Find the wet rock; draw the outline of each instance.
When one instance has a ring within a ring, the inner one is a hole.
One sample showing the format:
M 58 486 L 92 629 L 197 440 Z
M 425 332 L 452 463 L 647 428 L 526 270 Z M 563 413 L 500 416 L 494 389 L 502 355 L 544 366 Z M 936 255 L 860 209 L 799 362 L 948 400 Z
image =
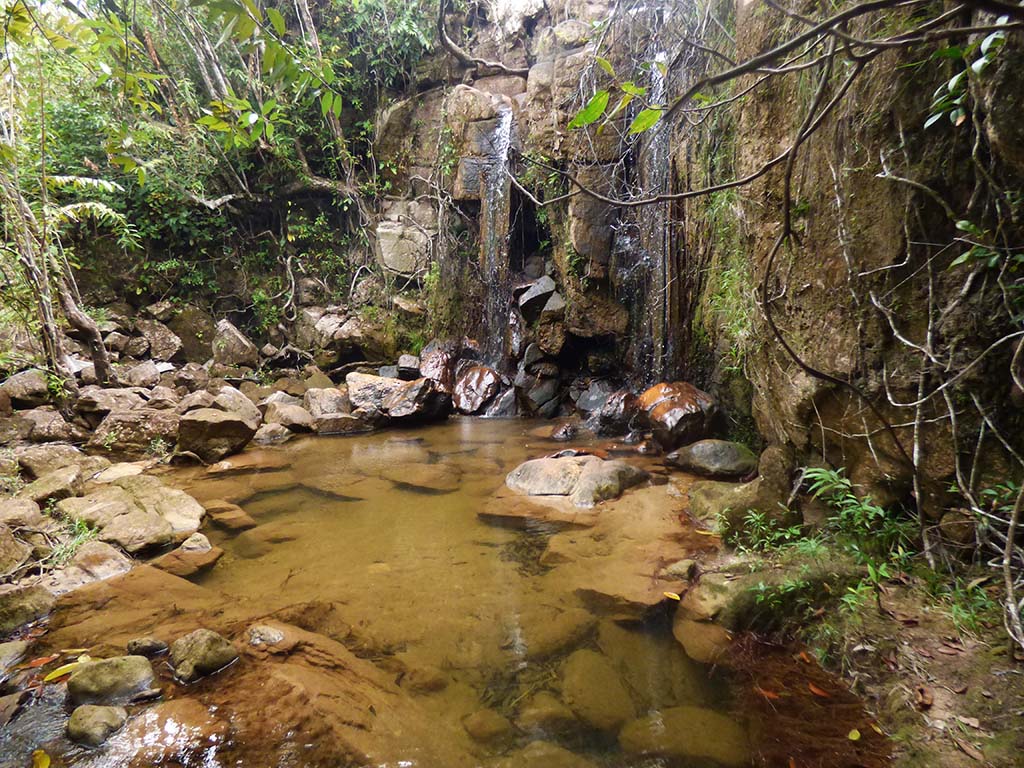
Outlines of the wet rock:
M 522 651 L 528 660 L 543 660 L 563 653 L 581 644 L 593 630 L 596 622 L 594 616 L 589 612 L 581 608 L 552 606 L 540 604 L 526 607 L 520 612 L 518 625 L 508 627 L 509 636 L 517 637 L 523 646 Z
M 632 422 L 638 413 L 637 398 L 627 390 L 617 390 L 608 396 L 604 403 L 596 413 L 596 432 L 601 435 L 621 435 L 627 433 L 631 428 Z
M 9 398 L 12 405 L 16 408 L 31 408 L 45 404 L 50 400 L 46 375 L 44 371 L 37 369 L 31 369 L 9 376 L 0 386 Z
M 459 377 L 454 386 L 452 397 L 455 408 L 461 413 L 468 414 L 475 414 L 479 412 L 501 391 L 502 381 L 500 374 L 493 369 L 485 366 L 472 366 Z
M 551 378 L 547 379 L 542 378 L 527 389 L 527 397 L 539 414 L 549 418 L 555 415 L 559 406 L 559 397 L 560 384 L 558 379 Z
M 404 354 L 399 356 L 397 365 L 398 371 L 398 376 L 404 380 L 411 381 L 420 377 L 420 360 L 416 355 Z
M 666 383 L 662 382 L 645 391 L 637 400 L 638 407 L 643 412 L 655 438 L 664 449 L 670 450 L 701 439 L 710 431 L 717 407 L 712 397 L 686 382 Z
M 752 482 L 740 484 L 714 481 L 698 481 L 691 485 L 687 493 L 690 512 L 696 519 L 716 527 L 723 523 L 731 530 L 739 530 L 748 511 L 760 509 L 760 481 L 756 480 Z M 771 515 L 778 511 L 765 509 Z
M 689 761 L 698 759 L 711 760 L 720 765 L 739 768 L 750 764 L 751 757 L 747 733 L 738 723 L 726 716 L 708 709 L 691 706 L 681 706 L 662 710 L 626 724 L 619 735 L 619 745 L 627 753 Z
M 699 570 L 698 566 L 695 560 L 689 558 L 685 558 L 671 563 L 663 568 L 659 573 L 659 577 L 670 580 L 691 580 L 696 577 Z
M 407 383 L 395 378 L 387 378 L 354 372 L 346 375 L 346 382 L 351 403 L 354 408 L 371 409 L 385 413 L 384 401 L 391 395 L 405 387 Z
M 551 433 L 550 439 L 560 442 L 568 442 L 576 439 L 579 431 L 577 426 L 572 423 L 565 423 L 555 428 Z
M 294 432 L 313 432 L 314 425 L 313 418 L 302 406 L 275 402 L 269 405 L 264 416 L 265 422 L 269 424 L 278 423 Z
M 228 320 L 222 319 L 217 323 L 213 344 L 213 358 L 215 363 L 224 366 L 247 366 L 251 368 L 258 368 L 260 360 L 258 349 L 243 333 Z
M 263 445 L 271 445 L 285 442 L 296 435 L 284 426 L 280 424 L 263 424 L 257 431 L 253 437 L 252 442 Z
M 332 388 L 310 388 L 303 395 L 303 405 L 314 419 L 327 414 L 347 414 L 351 412 L 351 403 L 346 390 L 330 387 Z
M 5 576 L 12 573 L 27 560 L 32 550 L 30 546 L 16 538 L 7 525 L 0 524 L 0 576 Z
M 87 444 L 89 448 L 107 452 L 116 456 L 137 457 L 153 453 L 159 446 L 169 450 L 177 442 L 180 417 L 174 411 L 147 407 L 126 411 L 112 411 L 101 422 Z
M 666 456 L 665 464 L 708 477 L 741 478 L 751 474 L 757 470 L 758 458 L 750 449 L 739 443 L 713 439 L 704 439 L 683 447 Z
M 413 381 L 405 383 L 388 394 L 382 401 L 381 409 L 390 419 L 410 422 L 432 420 L 446 417 L 452 409 L 452 398 L 440 388 L 436 382 L 427 378 L 420 378 Z
M 253 625 L 248 628 L 246 632 L 247 641 L 250 648 L 278 649 L 285 643 L 287 636 L 284 630 L 278 627 L 267 625 Z
M 578 481 L 570 497 L 575 506 L 585 508 L 592 507 L 599 502 L 617 498 L 627 489 L 646 481 L 649 476 L 647 472 L 622 460 L 609 460 L 603 461 L 591 462 L 584 467 L 579 476 Z
M 51 500 L 59 500 L 69 498 L 80 492 L 83 482 L 80 466 L 70 465 L 49 472 L 26 486 L 17 494 L 18 498 L 31 500 L 41 505 Z
M 72 673 L 67 682 L 68 693 L 72 701 L 77 704 L 114 704 L 127 702 L 139 693 L 150 688 L 154 679 L 154 673 L 150 661 L 142 656 L 123 656 L 86 663 Z
M 567 660 L 563 671 L 562 692 L 565 702 L 582 721 L 595 729 L 613 731 L 637 715 L 629 693 L 609 659 L 602 654 L 585 648 L 574 652 Z
M 135 328 L 148 343 L 149 353 L 154 360 L 163 361 L 171 361 L 178 358 L 182 350 L 182 340 L 164 324 L 156 320 L 144 320 L 140 319 L 135 321 Z
M 494 763 L 493 768 L 519 768 L 523 766 L 535 766 L 539 768 L 597 768 L 596 764 L 587 759 L 560 746 L 546 741 L 534 741 L 524 748 L 513 753 L 507 757 Z
M 614 387 L 609 381 L 599 379 L 591 382 L 587 389 L 582 392 L 576 402 L 576 407 L 585 414 L 589 414 L 600 410 L 615 391 Z
M 579 723 L 571 709 L 550 692 L 542 691 L 529 698 L 520 709 L 516 722 L 517 727 L 524 732 L 539 731 L 546 734 L 555 734 L 570 731 L 578 727 Z
M 472 739 L 480 743 L 493 745 L 509 739 L 514 734 L 514 729 L 510 721 L 493 709 L 483 709 L 469 715 L 463 719 L 463 726 Z
M 41 513 L 39 505 L 30 499 L 8 498 L 0 498 L 0 523 L 14 528 L 23 527 L 39 527 L 47 520 Z
M 506 476 L 506 485 L 511 489 L 529 495 L 539 496 L 548 495 L 568 495 L 572 493 L 585 466 L 594 462 L 601 462 L 596 457 L 584 456 L 554 459 L 542 458 L 524 462 Z
M 243 449 L 255 435 L 258 425 L 253 425 L 253 420 L 238 412 L 232 412 L 211 408 L 202 408 L 185 413 L 180 419 L 177 451 L 195 454 L 202 462 L 213 463 Z
M 444 346 L 429 345 L 421 352 L 420 375 L 433 380 L 437 383 L 442 391 L 452 393 L 455 381 L 453 369 L 455 357 L 452 350 Z
M 125 744 L 136 750 L 131 768 L 147 768 L 153 766 L 192 765 L 197 755 L 205 755 L 216 750 L 229 736 L 230 726 L 195 698 L 179 698 L 168 701 L 163 701 L 145 709 L 131 719 L 119 741 L 123 738 Z
M 518 305 L 523 316 L 528 322 L 532 322 L 540 317 L 541 312 L 551 297 L 555 294 L 557 287 L 553 279 L 546 275 L 538 279 L 525 291 L 518 297 Z
M 28 641 L 10 641 L 8 642 L 0 643 L 0 680 L 1 682 L 26 655 L 31 645 Z
M 206 536 L 196 533 L 191 536 L 177 549 L 158 558 L 151 563 L 154 567 L 180 577 L 186 578 L 202 572 L 214 566 L 224 553 L 221 548 L 212 546 Z
M 92 747 L 97 747 L 104 743 L 110 736 L 122 728 L 127 719 L 127 712 L 123 707 L 92 705 L 87 705 L 78 706 L 73 712 L 68 722 L 67 729 L 69 739 L 77 743 Z
M 518 391 L 513 387 L 496 397 L 486 409 L 483 415 L 486 418 L 512 418 L 522 415 L 522 410 L 519 398 Z
M 168 645 L 163 641 L 154 637 L 148 636 L 146 637 L 136 638 L 129 640 L 126 647 L 129 654 L 132 655 L 143 656 L 148 658 L 160 655 L 168 651 Z
M 208 629 L 199 629 L 173 642 L 170 647 L 170 662 L 175 671 L 176 676 L 185 682 L 193 682 L 201 677 L 215 673 L 235 661 L 238 657 L 237 651 L 229 641 L 220 635 Z

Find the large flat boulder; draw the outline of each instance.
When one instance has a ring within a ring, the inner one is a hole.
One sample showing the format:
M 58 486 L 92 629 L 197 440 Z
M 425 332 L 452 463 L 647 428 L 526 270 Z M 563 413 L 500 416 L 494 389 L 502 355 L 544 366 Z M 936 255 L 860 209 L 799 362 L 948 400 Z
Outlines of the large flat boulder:
M 704 439 L 685 446 L 669 454 L 665 460 L 666 464 L 703 476 L 713 478 L 742 478 L 753 474 L 758 469 L 758 457 L 747 446 L 735 442 L 713 439 Z
M 200 408 L 186 413 L 180 418 L 177 451 L 193 454 L 206 463 L 213 463 L 241 450 L 246 446 L 256 433 L 257 427 L 253 425 L 252 420 L 237 412 L 220 410 L 215 408 Z
M 118 456 L 131 457 L 139 457 L 172 447 L 177 441 L 180 416 L 172 410 L 143 407 L 132 410 L 110 412 L 98 426 L 87 444 L 91 449 L 104 451 Z

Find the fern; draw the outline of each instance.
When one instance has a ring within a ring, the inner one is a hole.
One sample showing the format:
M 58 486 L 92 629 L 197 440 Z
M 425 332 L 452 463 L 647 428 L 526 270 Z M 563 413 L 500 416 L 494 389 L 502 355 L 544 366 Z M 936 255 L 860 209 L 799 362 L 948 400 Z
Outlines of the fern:
M 90 190 L 97 190 L 110 193 L 124 191 L 123 187 L 115 182 L 107 180 L 81 176 L 69 175 L 52 175 L 46 177 L 47 183 L 55 189 Z

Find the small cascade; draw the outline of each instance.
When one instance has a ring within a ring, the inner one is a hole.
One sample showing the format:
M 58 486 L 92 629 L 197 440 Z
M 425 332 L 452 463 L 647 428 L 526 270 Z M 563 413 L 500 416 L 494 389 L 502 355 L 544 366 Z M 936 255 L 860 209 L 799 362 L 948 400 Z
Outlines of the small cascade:
M 616 293 L 619 300 L 630 309 L 632 343 L 630 351 L 630 364 L 638 385 L 650 385 L 661 380 L 671 379 L 676 372 L 672 286 L 676 278 L 672 255 L 671 208 L 670 203 L 658 203 L 638 209 L 619 231 L 616 238 L 614 259 L 617 265 Z M 670 127 L 660 123 L 645 134 L 638 150 L 634 194 L 638 197 L 649 197 L 670 192 L 671 186 Z M 666 98 L 666 77 L 662 69 L 668 58 L 663 51 L 652 56 L 655 64 L 650 70 L 649 94 L 651 103 L 664 103 Z
M 491 141 L 492 151 L 490 160 L 483 170 L 481 205 L 481 265 L 485 281 L 486 297 L 484 319 L 484 349 L 487 362 L 500 369 L 504 368 L 508 357 L 507 331 L 512 297 L 508 241 L 510 218 L 511 182 L 508 173 L 508 155 L 512 140 L 513 116 L 511 108 L 504 106 L 500 112 Z

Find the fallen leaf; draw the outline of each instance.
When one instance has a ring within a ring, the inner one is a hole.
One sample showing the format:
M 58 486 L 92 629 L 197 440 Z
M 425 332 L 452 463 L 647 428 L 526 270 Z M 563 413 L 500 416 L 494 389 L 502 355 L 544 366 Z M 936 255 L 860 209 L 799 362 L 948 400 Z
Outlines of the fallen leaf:
M 32 768 L 50 768 L 51 760 L 48 754 L 43 749 L 35 749 L 32 754 Z
M 870 726 L 874 731 L 880 735 L 884 735 L 884 733 L 881 728 L 876 724 L 878 723 L 871 723 Z
M 831 694 L 813 683 L 808 683 L 808 688 L 812 694 L 818 697 L 823 698 L 831 698 Z
M 801 651 L 799 654 L 799 658 L 806 664 L 813 664 L 812 659 L 809 654 L 805 651 Z
M 861 732 L 857 729 L 852 729 L 848 734 L 848 739 L 852 741 L 858 741 L 861 737 Z
M 914 650 L 916 650 L 918 654 L 926 658 L 930 659 L 934 659 L 934 655 L 926 649 L 922 648 L 918 648 Z
M 976 761 L 983 762 L 985 758 L 983 753 L 973 745 L 962 739 L 952 736 L 953 740 L 959 749 Z
M 709 536 L 717 536 L 718 534 L 712 530 L 702 529 L 694 529 L 694 532 L 700 535 Z
M 984 689 L 979 693 L 986 698 L 990 699 L 994 698 L 994 694 L 990 691 L 986 689 Z
M 797 764 L 794 758 L 790 756 L 788 764 L 788 768 L 797 768 Z
M 62 649 L 61 653 L 65 655 L 77 655 L 85 653 L 90 649 L 87 648 L 74 648 L 70 649 Z
M 666 591 L 663 592 L 664 596 L 670 599 L 678 601 L 682 598 L 675 592 Z
M 957 687 L 958 688 L 951 689 L 953 693 L 958 694 L 965 694 L 969 687 L 965 684 Z
M 940 653 L 950 656 L 956 656 L 960 655 L 964 651 L 943 645 L 938 647 L 937 650 Z
M 761 688 L 760 686 L 754 686 L 753 690 L 764 698 L 770 700 L 776 700 L 780 698 L 779 694 L 775 692 Z
M 956 715 L 956 720 L 963 724 L 976 729 L 980 730 L 981 728 L 980 722 L 977 718 L 960 716 L 961 715 Z
M 84 664 L 92 661 L 89 657 L 84 655 L 77 660 L 61 666 L 53 670 L 43 678 L 43 683 L 49 683 L 70 674 Z
M 36 658 L 20 666 L 19 668 L 26 669 L 32 669 L 41 667 L 60 658 L 60 654 L 53 654 L 48 656 Z
M 915 704 L 918 709 L 926 709 L 931 707 L 934 702 L 934 697 L 930 689 L 922 685 L 920 685 L 915 688 Z

